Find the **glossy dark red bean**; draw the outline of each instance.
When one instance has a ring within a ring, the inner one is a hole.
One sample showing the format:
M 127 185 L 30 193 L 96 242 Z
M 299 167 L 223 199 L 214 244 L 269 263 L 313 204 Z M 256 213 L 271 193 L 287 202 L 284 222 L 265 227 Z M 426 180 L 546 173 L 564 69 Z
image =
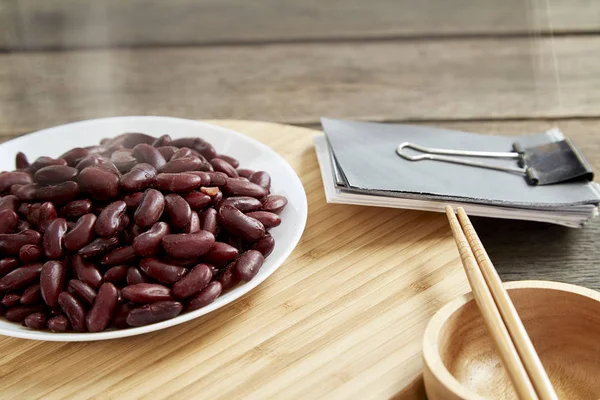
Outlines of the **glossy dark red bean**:
M 24 290 L 20 297 L 20 303 L 24 305 L 29 305 L 34 304 L 39 302 L 41 298 L 41 285 L 35 284 L 31 286 Z
M 207 172 L 203 171 L 188 171 L 187 174 L 190 174 L 195 175 L 201 178 L 200 185 L 202 186 L 206 186 L 210 185 L 211 181 L 211 179 Z
M 198 309 L 212 303 L 222 292 L 223 288 L 221 282 L 217 281 L 214 281 L 210 283 L 190 300 L 187 304 L 186 311 L 190 311 Z
M 271 235 L 267 233 L 264 237 L 260 239 L 253 245 L 252 249 L 260 252 L 265 258 L 269 256 L 272 252 L 274 248 L 275 243 L 274 239 Z
M 33 329 L 41 330 L 45 328 L 46 326 L 46 318 L 47 320 L 45 313 L 41 312 L 37 312 L 35 313 L 30 314 L 24 319 L 23 324 L 27 327 Z
M 27 244 L 34 244 L 39 245 L 41 242 L 41 236 L 39 232 L 32 230 L 25 230 L 18 233 L 8 234 L 0 234 L 0 253 L 2 256 L 11 255 L 17 255 L 21 247 Z
M 165 198 L 162 193 L 154 189 L 146 190 L 143 198 L 134 215 L 135 224 L 141 227 L 150 227 L 158 221 L 162 214 L 165 207 Z
M 122 294 L 125 299 L 135 303 L 150 303 L 158 301 L 172 300 L 171 289 L 163 285 L 151 283 L 137 283 L 139 284 L 128 285 L 122 289 Z
M 216 151 L 213 146 L 209 143 L 200 138 L 182 138 L 178 139 L 174 139 L 170 144 L 177 147 L 187 147 L 191 149 L 195 150 L 204 156 L 209 161 L 217 155 Z
M 64 237 L 63 243 L 66 249 L 73 252 L 80 250 L 91 242 L 94 237 L 94 228 L 97 217 L 93 214 L 86 214 L 79 218 L 74 226 Z
M 197 188 L 202 183 L 202 177 L 188 173 L 179 173 L 175 174 L 167 173 L 161 173 L 156 176 L 155 187 L 163 191 L 180 192 L 188 192 Z
M 194 156 L 194 153 L 191 148 L 183 147 L 178 149 L 173 153 L 173 154 L 170 159 L 170 161 L 175 160 L 181 158 L 186 158 Z M 198 153 L 196 152 L 196 154 L 200 154 Z
M 143 143 L 137 145 L 133 148 L 132 155 L 140 163 L 145 163 L 149 164 L 158 170 L 164 165 L 166 164 L 166 160 L 158 150 L 154 146 L 147 144 Z
M 141 307 L 132 309 L 129 313 L 126 320 L 129 325 L 134 326 L 142 326 L 151 324 L 174 318 L 182 311 L 183 307 L 181 303 L 174 301 L 160 301 L 155 303 L 145 305 Z
M 40 203 L 31 204 L 27 203 L 24 203 L 20 205 L 18 212 L 26 218 L 31 224 L 36 226 L 39 225 L 39 221 L 41 205 Z
M 58 218 L 52 221 L 48 226 L 44 234 L 43 243 L 44 254 L 50 259 L 57 259 L 62 257 L 64 252 L 63 240 L 68 227 L 66 219 Z
M 163 146 L 167 146 L 171 143 L 172 139 L 169 135 L 165 134 L 157 138 L 152 142 L 152 146 L 158 148 Z
M 270 189 L 271 183 L 271 178 L 270 176 L 267 172 L 263 171 L 257 171 L 248 177 L 249 181 L 263 187 L 264 188 L 268 190 Z
M 0 291 L 10 291 L 24 288 L 37 281 L 39 278 L 42 267 L 42 264 L 31 264 L 17 268 L 10 272 L 0 279 Z
M 221 202 L 221 206 L 224 205 L 229 205 L 233 206 L 239 210 L 244 213 L 260 210 L 262 207 L 262 203 L 257 199 L 252 197 L 244 196 L 237 196 L 233 197 L 229 197 L 225 199 Z
M 16 169 L 22 169 L 29 168 L 30 164 L 25 154 L 21 152 L 18 152 L 15 159 L 15 163 Z
M 247 241 L 256 241 L 265 235 L 265 227 L 257 220 L 247 216 L 233 206 L 225 205 L 220 208 L 218 216 L 221 225 L 228 231 Z
M 168 224 L 164 222 L 158 222 L 151 227 L 148 231 L 140 234 L 134 238 L 132 247 L 137 254 L 144 257 L 149 257 L 157 254 L 161 247 L 161 239 L 171 232 Z
M 12 307 L 5 312 L 4 317 L 8 320 L 12 322 L 20 322 L 24 321 L 27 316 L 31 314 L 41 312 L 43 311 L 43 307 L 39 305 L 20 305 Z
M 110 268 L 104 273 L 103 280 L 105 282 L 117 283 L 126 279 L 127 272 L 130 266 L 124 265 L 119 265 Z
M 19 251 L 19 258 L 22 264 L 27 265 L 36 262 L 42 258 L 43 251 L 38 245 L 28 244 L 21 247 Z
M 0 234 L 4 234 L 11 233 L 16 229 L 19 221 L 19 217 L 15 212 L 9 209 L 4 210 L 0 211 Z
M 219 158 L 213 158 L 210 162 L 214 169 L 214 171 L 219 172 L 225 173 L 228 177 L 232 177 L 235 178 L 239 176 L 235 168 L 230 164 L 224 160 Z
M 4 307 L 9 308 L 19 304 L 20 299 L 20 295 L 15 293 L 8 293 L 6 294 L 5 294 L 0 302 Z
M 254 170 L 248 169 L 238 168 L 237 171 L 239 176 L 242 177 L 247 178 L 255 172 Z
M 262 223 L 265 229 L 269 229 L 281 225 L 281 218 L 276 214 L 271 212 L 265 211 L 254 211 L 246 214 L 248 216 L 257 220 Z
M 84 282 L 80 280 L 76 279 L 70 279 L 68 286 L 68 291 L 74 294 L 81 300 L 89 305 L 92 305 L 97 294 L 95 290 L 91 286 Z
M 47 305 L 54 308 L 58 303 L 59 294 L 63 291 L 66 273 L 66 268 L 65 264 L 59 261 L 47 261 L 42 268 L 40 278 L 40 286 L 42 298 Z
M 176 194 L 169 194 L 164 197 L 165 203 L 165 211 L 170 221 L 170 225 L 178 229 L 183 229 L 190 223 L 191 215 L 191 209 L 186 200 L 182 197 Z
M 128 315 L 131 310 L 135 308 L 134 304 L 128 303 L 118 304 L 113 317 L 112 325 L 119 329 L 125 329 L 130 327 L 126 321 Z
M 140 269 L 151 278 L 163 284 L 172 284 L 180 280 L 188 270 L 186 268 L 165 263 L 155 258 L 145 258 L 140 263 Z
M 75 254 L 71 260 L 73 270 L 77 279 L 84 282 L 96 290 L 101 284 L 102 280 L 102 276 L 95 264 L 86 260 L 79 254 Z
M 23 184 L 21 185 L 32 183 L 32 179 L 31 175 L 25 172 L 17 171 L 7 172 L 0 174 L 0 193 L 4 192 L 10 189 L 11 186 L 17 184 Z
M 68 219 L 77 219 L 88 213 L 92 210 L 92 202 L 86 198 L 82 200 L 76 200 L 69 202 L 59 209 L 58 214 L 61 217 Z
M 145 276 L 137 267 L 129 267 L 128 272 L 127 270 L 126 280 L 128 285 L 132 285 L 140 283 L 150 283 L 150 279 Z
M 117 196 L 119 192 L 119 177 L 115 174 L 107 169 L 95 166 L 91 166 L 83 169 L 79 174 L 78 181 L 81 191 L 87 193 L 95 199 L 103 201 L 109 200 Z
M 222 286 L 222 292 L 236 286 L 240 281 L 240 279 L 235 269 L 235 264 L 233 263 L 227 266 L 218 279 Z
M 52 165 L 40 169 L 36 171 L 33 177 L 34 181 L 39 184 L 46 185 L 52 185 L 61 183 L 66 181 L 70 181 L 75 179 L 79 171 L 75 168 L 64 165 Z
M 224 154 L 220 154 L 216 157 L 225 161 L 229 164 L 235 168 L 238 168 L 239 166 L 239 161 L 236 159 L 230 156 Z
M 229 195 L 234 196 L 245 196 L 254 197 L 259 199 L 265 197 L 268 193 L 267 189 L 254 183 L 240 179 L 232 178 L 228 178 L 227 181 L 223 187 L 224 192 Z
M 129 149 L 123 149 L 115 151 L 111 155 L 110 160 L 121 173 L 126 173 L 132 169 L 138 162 L 132 155 L 132 151 Z
M 103 256 L 100 261 L 101 264 L 107 266 L 112 266 L 122 264 L 128 264 L 132 263 L 136 260 L 138 256 L 132 246 L 126 246 L 115 249 Z
M 90 154 L 86 156 L 79 161 L 75 167 L 78 171 L 82 171 L 84 169 L 88 167 L 95 166 L 105 166 L 107 170 L 111 170 L 113 173 L 113 166 L 116 170 L 116 166 L 111 163 L 111 165 L 107 165 L 107 160 L 102 156 L 98 154 Z
M 50 157 L 43 156 L 38 158 L 31 164 L 30 168 L 32 172 L 35 172 L 40 169 L 48 166 L 57 165 L 67 165 L 67 163 L 64 159 L 58 158 L 59 159 L 54 159 Z
M 177 158 L 173 159 L 161 167 L 160 172 L 165 173 L 177 173 L 197 170 L 201 167 L 202 163 L 201 159 L 197 157 L 193 156 L 185 157 Z
M 244 281 L 249 281 L 257 274 L 261 267 L 264 261 L 264 257 L 259 251 L 255 250 L 248 250 L 240 255 L 238 259 L 235 261 L 234 266 L 237 274 L 240 279 Z
M 190 272 L 172 286 L 172 293 L 176 298 L 183 299 L 191 296 L 205 288 L 210 282 L 212 278 L 212 272 L 210 266 L 206 264 L 199 264 L 190 270 Z
M 12 271 L 13 271 L 20 266 L 19 261 L 17 258 L 11 257 L 6 257 L 8 258 L 4 258 L 0 259 L 0 277 L 2 277 Z
M 165 236 L 162 240 L 162 247 L 169 256 L 181 259 L 198 257 L 206 253 L 211 249 L 215 242 L 215 239 L 213 234 L 207 231 L 200 231 L 196 233 L 185 234 L 170 234 Z
M 197 210 L 202 209 L 211 204 L 212 200 L 210 196 L 204 193 L 197 191 L 193 191 L 185 195 L 184 199 L 189 205 L 192 210 Z M 259 204 L 260 207 L 260 201 Z
M 127 195 L 123 197 L 123 201 L 126 203 L 128 210 L 133 210 L 137 209 L 145 193 L 141 192 L 136 192 L 129 195 Z
M 147 231 L 146 228 L 139 227 L 138 225 L 134 224 L 132 224 L 131 228 L 130 226 L 131 235 L 135 238 L 141 234 Z
M 102 284 L 99 290 L 92 307 L 86 316 L 86 325 L 89 332 L 99 332 L 105 329 L 109 325 L 117 306 L 118 292 L 116 286 L 109 282 L 107 282 Z
M 118 232 L 120 225 L 122 216 L 123 216 L 127 209 L 127 204 L 123 201 L 119 200 L 112 203 L 105 207 L 98 217 L 95 226 L 95 233 L 99 236 L 105 238 L 115 236 Z
M 220 187 L 225 185 L 227 181 L 228 177 L 226 173 L 220 172 L 208 172 L 206 173 L 210 178 L 210 185 L 212 186 L 216 186 Z
M 226 243 L 220 242 L 215 242 L 214 244 L 208 252 L 202 256 L 202 260 L 210 264 L 219 265 L 223 265 L 228 262 L 236 258 L 239 252 L 236 248 Z
M 85 309 L 81 302 L 71 294 L 67 292 L 61 292 L 58 298 L 58 303 L 63 311 L 67 316 L 74 331 L 80 332 L 84 332 L 86 329 L 86 323 L 85 319 L 86 313 Z
M 47 325 L 48 329 L 54 332 L 65 332 L 69 329 L 70 325 L 68 318 L 64 315 L 61 314 L 56 316 L 49 319 L 48 320 Z
M 74 167 L 82 158 L 86 157 L 90 153 L 86 148 L 76 147 L 62 154 L 59 158 L 65 160 L 68 166 Z
M 15 196 L 21 201 L 28 202 L 34 200 L 36 196 L 39 185 L 34 183 L 32 184 L 23 184 L 25 185 L 20 184 L 12 185 L 10 190 L 10 194 Z
M 56 206 L 65 204 L 75 199 L 80 194 L 80 190 L 78 183 L 72 181 L 68 181 L 56 185 L 39 187 L 37 188 L 35 196 L 38 201 L 46 202 L 52 202 Z
M 7 209 L 17 212 L 21 203 L 17 196 L 13 195 L 9 195 L 1 197 L 0 198 L 0 211 Z
M 138 163 L 131 170 L 122 176 L 119 183 L 121 188 L 126 191 L 142 191 L 144 190 L 154 183 L 156 177 L 157 171 L 152 165 L 144 163 Z
M 185 227 L 184 232 L 185 233 L 196 233 L 200 231 L 201 229 L 200 224 L 200 220 L 198 214 L 194 211 L 192 211 L 190 220 L 189 224 Z
M 173 146 L 167 145 L 168 146 L 163 146 L 157 147 L 157 149 L 165 159 L 166 160 L 170 160 L 173 155 L 178 149 L 178 148 Z
M 283 196 L 279 195 L 269 195 L 262 201 L 263 205 L 261 210 L 272 212 L 278 214 L 284 209 L 288 202 L 287 198 Z
M 213 208 L 209 208 L 204 211 L 201 220 L 201 229 L 205 231 L 209 232 L 216 236 L 217 233 L 218 222 L 218 218 L 217 211 Z
M 125 133 L 114 139 L 112 144 L 114 145 L 115 139 L 119 140 L 123 146 L 123 147 L 128 148 L 133 148 L 139 144 L 150 144 L 154 142 L 155 138 L 147 134 L 141 133 L 133 132 L 131 133 Z
M 57 213 L 53 203 L 49 202 L 45 202 L 40 206 L 39 223 L 38 227 L 41 232 L 45 232 L 51 222 L 57 218 Z

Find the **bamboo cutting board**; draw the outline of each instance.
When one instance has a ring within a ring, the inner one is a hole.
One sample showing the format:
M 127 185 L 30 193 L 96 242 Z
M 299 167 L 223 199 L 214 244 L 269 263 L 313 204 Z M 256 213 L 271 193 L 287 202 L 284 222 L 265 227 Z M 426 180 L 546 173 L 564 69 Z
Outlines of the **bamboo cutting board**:
M 0 338 L 0 397 L 57 399 L 78 398 L 205 398 L 209 399 L 322 398 L 424 398 L 421 376 L 421 340 L 428 319 L 446 302 L 469 289 L 444 215 L 392 209 L 326 204 L 312 139 L 317 132 L 303 128 L 270 123 L 239 121 L 211 121 L 249 135 L 272 147 L 288 161 L 300 176 L 308 195 L 309 213 L 306 230 L 298 246 L 282 267 L 256 289 L 232 304 L 185 324 L 150 334 L 109 341 L 85 343 L 61 343 L 39 342 L 4 337 Z

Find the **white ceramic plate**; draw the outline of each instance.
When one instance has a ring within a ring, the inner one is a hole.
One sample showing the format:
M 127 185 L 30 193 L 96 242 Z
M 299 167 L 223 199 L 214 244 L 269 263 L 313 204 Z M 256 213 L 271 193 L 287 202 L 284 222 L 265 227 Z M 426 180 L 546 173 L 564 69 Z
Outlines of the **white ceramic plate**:
M 42 130 L 10 141 L 0 145 L 0 171 L 14 169 L 14 161 L 17 151 L 23 151 L 31 161 L 42 155 L 57 157 L 70 148 L 97 144 L 102 138 L 115 136 L 124 132 L 143 132 L 157 137 L 168 133 L 172 138 L 189 137 L 200 137 L 212 143 L 218 152 L 230 155 L 238 159 L 242 167 L 268 171 L 272 178 L 272 193 L 285 195 L 290 202 L 281 214 L 282 224 L 271 231 L 276 243 L 273 253 L 269 256 L 254 279 L 229 291 L 204 308 L 180 315 L 173 319 L 142 327 L 93 333 L 54 333 L 47 331 L 36 331 L 8 321 L 0 317 L 0 334 L 29 339 L 55 341 L 89 341 L 119 338 L 155 331 L 176 325 L 196 318 L 224 306 L 252 290 L 279 268 L 296 246 L 303 232 L 307 217 L 307 201 L 304 189 L 297 175 L 287 162 L 269 147 L 242 134 L 220 127 L 197 121 L 166 117 L 144 116 L 134 116 L 97 119 L 73 123 Z

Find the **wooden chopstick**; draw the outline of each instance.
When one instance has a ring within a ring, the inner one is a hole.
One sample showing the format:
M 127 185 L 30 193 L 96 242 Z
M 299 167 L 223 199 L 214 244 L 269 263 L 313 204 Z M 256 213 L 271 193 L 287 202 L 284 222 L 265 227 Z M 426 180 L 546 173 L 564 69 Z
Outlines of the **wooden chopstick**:
M 499 276 L 466 213 L 460 206 L 457 211 L 460 223 L 489 289 L 492 295 L 531 381 L 538 395 L 541 400 L 559 400 L 538 356 L 518 314 Z
M 492 337 L 502 361 L 513 384 L 515 390 L 520 399 L 533 400 L 539 399 L 527 373 L 500 313 L 495 303 L 491 292 L 479 267 L 465 235 L 452 207 L 446 206 L 446 212 L 472 292 L 489 332 Z

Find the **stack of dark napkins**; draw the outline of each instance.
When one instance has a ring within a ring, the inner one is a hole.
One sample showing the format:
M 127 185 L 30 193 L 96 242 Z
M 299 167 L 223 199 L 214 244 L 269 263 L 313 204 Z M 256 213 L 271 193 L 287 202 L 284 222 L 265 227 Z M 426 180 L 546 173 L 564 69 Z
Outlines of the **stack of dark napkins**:
M 579 179 L 545 185 L 534 185 L 523 176 L 515 173 L 433 160 L 410 161 L 399 156 L 396 150 L 400 143 L 407 142 L 431 148 L 501 152 L 511 152 L 515 143 L 525 148 L 533 148 L 557 143 L 566 139 L 558 129 L 532 135 L 512 136 L 486 135 L 420 126 L 389 124 L 322 119 L 325 136 L 315 136 L 315 145 L 328 202 L 444 212 L 445 205 L 463 206 L 470 215 L 546 222 L 573 227 L 580 227 L 597 214 L 597 208 L 600 201 L 600 185 L 587 179 Z M 483 162 L 500 167 L 516 168 L 518 161 L 514 159 L 480 159 L 476 162 Z

